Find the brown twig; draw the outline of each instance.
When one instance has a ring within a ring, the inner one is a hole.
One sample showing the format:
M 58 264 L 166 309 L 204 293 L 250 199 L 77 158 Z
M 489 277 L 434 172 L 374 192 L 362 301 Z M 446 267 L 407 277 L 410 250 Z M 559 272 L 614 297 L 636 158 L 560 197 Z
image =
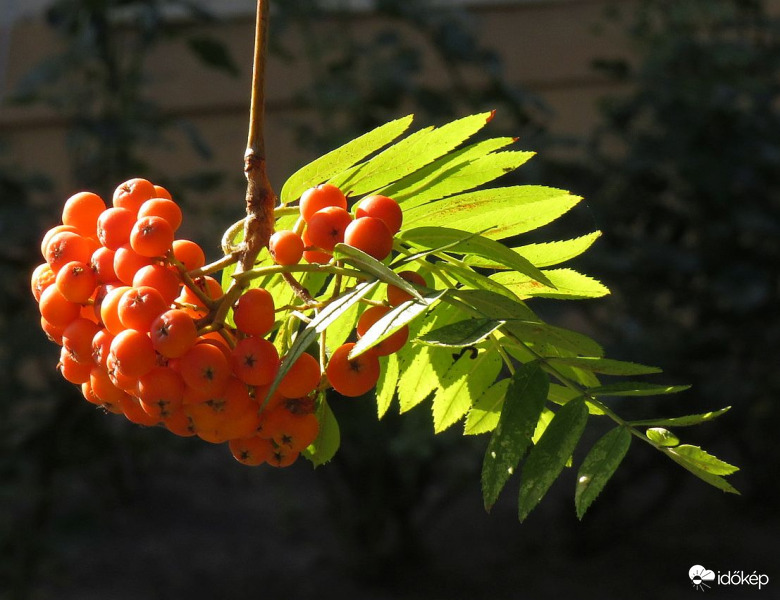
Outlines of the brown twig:
M 268 246 L 268 241 L 274 229 L 274 209 L 276 197 L 266 173 L 266 157 L 264 139 L 264 86 L 268 40 L 268 29 L 270 0 L 257 0 L 257 12 L 249 129 L 244 170 L 247 178 L 246 207 L 247 217 L 244 223 L 244 239 L 238 268 L 238 272 L 249 270 L 254 266 L 257 256 L 262 249 Z

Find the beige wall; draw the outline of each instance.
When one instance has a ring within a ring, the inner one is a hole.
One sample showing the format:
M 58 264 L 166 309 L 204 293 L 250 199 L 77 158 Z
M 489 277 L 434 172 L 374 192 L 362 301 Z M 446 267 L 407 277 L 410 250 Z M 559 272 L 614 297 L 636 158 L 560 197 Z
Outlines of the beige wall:
M 615 89 L 594 73 L 590 67 L 592 58 L 622 54 L 621 39 L 593 35 L 592 28 L 602 19 L 603 0 L 566 0 L 532 2 L 524 1 L 484 6 L 475 11 L 476 26 L 486 44 L 502 52 L 508 79 L 542 95 L 556 113 L 550 124 L 553 133 L 584 134 L 594 122 L 596 98 Z M 235 173 L 234 186 L 220 191 L 218 201 L 231 202 L 242 185 L 240 168 L 245 143 L 249 88 L 249 68 L 237 79 L 203 67 L 179 43 L 160 45 L 148 62 L 155 100 L 173 114 L 194 122 L 214 151 L 214 163 L 206 164 L 196 157 L 182 138 L 172 151 L 154 150 L 154 160 L 172 174 L 184 174 L 207 166 Z M 0 107 L 0 137 L 8 142 L 19 168 L 43 170 L 56 180 L 58 193 L 65 194 L 72 190 L 64 135 L 66 124 L 59 116 L 42 107 L 24 108 Z M 273 57 L 268 70 L 268 139 L 270 176 L 277 189 L 302 159 L 286 122 L 295 115 L 292 100 L 297 90 L 307 84 L 305 74 Z M 10 31 L 10 51 L 4 87 L 11 90 L 21 76 L 56 48 L 57 41 L 43 24 L 29 19 L 16 24 Z M 232 19 L 209 30 L 227 43 L 237 61 L 251 61 L 253 23 L 250 17 Z M 443 81 L 442 69 L 431 56 L 426 63 L 428 81 Z M 379 25 L 368 13 L 355 14 L 368 34 Z

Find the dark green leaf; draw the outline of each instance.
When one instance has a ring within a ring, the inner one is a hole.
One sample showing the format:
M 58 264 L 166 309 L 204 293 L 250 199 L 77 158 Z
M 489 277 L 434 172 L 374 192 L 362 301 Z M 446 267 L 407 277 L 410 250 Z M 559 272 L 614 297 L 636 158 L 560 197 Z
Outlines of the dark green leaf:
M 591 504 L 596 499 L 623 459 L 629 448 L 632 436 L 628 429 L 624 427 L 618 427 L 613 429 L 596 442 L 584 459 L 578 473 L 575 494 L 575 505 L 578 518 L 582 519 L 585 513 Z
M 530 512 L 541 500 L 570 459 L 586 425 L 588 417 L 588 409 L 583 399 L 575 399 L 559 409 L 539 440 L 531 450 L 523 466 L 521 476 L 521 484 L 518 502 L 518 514 L 520 521 L 524 521 Z
M 538 363 L 532 362 L 523 365 L 517 369 L 509 385 L 499 420 L 489 442 L 483 463 L 481 480 L 485 508 L 488 512 L 493 506 L 505 484 L 522 458 L 529 446 L 546 399 L 549 386 L 548 376 L 544 373 Z

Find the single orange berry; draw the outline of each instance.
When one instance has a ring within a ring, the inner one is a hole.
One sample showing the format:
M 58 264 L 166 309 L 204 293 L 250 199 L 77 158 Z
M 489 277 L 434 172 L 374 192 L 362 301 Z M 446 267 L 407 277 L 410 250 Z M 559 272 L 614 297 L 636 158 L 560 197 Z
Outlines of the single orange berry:
M 173 309 L 160 314 L 152 323 L 150 329 L 150 335 L 154 349 L 166 358 L 179 358 L 194 346 L 197 338 L 197 330 L 193 319 L 183 310 Z
M 119 185 L 116 189 L 113 195 L 113 207 L 119 207 L 126 208 L 136 215 L 141 205 L 146 201 L 156 196 L 156 192 L 153 184 L 145 179 L 139 178 L 133 178 Z
M 137 215 L 139 220 L 148 216 L 154 216 L 163 218 L 169 223 L 175 232 L 180 226 L 183 219 L 182 212 L 178 205 L 170 199 L 160 197 L 156 197 L 146 201 L 140 207 Z
M 376 259 L 381 261 L 389 255 L 392 250 L 393 244 L 393 235 L 382 220 L 372 217 L 364 217 L 355 220 L 347 226 L 344 235 L 344 242 L 349 245 L 359 249 Z
M 267 290 L 260 288 L 252 288 L 243 293 L 233 307 L 233 318 L 237 329 L 246 334 L 262 336 L 269 332 L 275 323 L 275 308 L 273 296 Z
M 381 195 L 372 195 L 362 199 L 357 206 L 355 215 L 357 219 L 364 217 L 372 217 L 377 218 L 383 221 L 393 236 L 400 230 L 403 219 L 402 211 L 398 203 L 391 198 Z
M 146 216 L 137 220 L 130 234 L 130 244 L 133 250 L 141 256 L 150 257 L 160 257 L 165 255 L 171 248 L 174 238 L 174 230 L 170 223 L 164 218 L 156 216 Z
M 233 372 L 240 380 L 249 385 L 260 386 L 268 384 L 272 382 L 278 371 L 280 363 L 278 352 L 273 343 L 260 337 L 248 337 L 239 341 L 231 352 Z
M 96 194 L 89 192 L 79 192 L 67 199 L 64 205 L 62 215 L 62 221 L 64 225 L 69 225 L 75 227 L 82 235 L 90 237 L 95 237 L 97 220 L 100 215 L 106 208 L 105 202 Z
M 307 353 L 303 353 L 290 367 L 279 383 L 277 390 L 280 394 L 288 398 L 299 398 L 307 395 L 314 391 L 319 384 L 321 379 L 321 374 L 319 362 L 315 357 Z
M 303 256 L 304 248 L 304 243 L 300 235 L 290 230 L 281 230 L 275 232 L 271 237 L 269 241 L 269 251 L 276 264 L 283 265 L 291 265 L 298 264 Z
M 326 183 L 307 190 L 301 195 L 299 207 L 302 218 L 307 222 L 313 214 L 324 208 L 331 206 L 339 207 L 343 209 L 347 209 L 347 201 L 345 196 L 339 188 L 331 184 Z
M 355 344 L 350 342 L 342 345 L 333 352 L 326 368 L 326 375 L 333 388 L 339 393 L 345 396 L 354 397 L 365 394 L 375 386 L 380 374 L 380 364 L 377 355 L 371 352 L 367 352 L 353 359 L 347 357 Z
M 56 275 L 56 284 L 59 290 L 66 299 L 74 303 L 83 304 L 87 302 L 92 296 L 97 286 L 97 276 L 94 270 L 89 265 L 79 261 L 71 261 L 62 267 Z

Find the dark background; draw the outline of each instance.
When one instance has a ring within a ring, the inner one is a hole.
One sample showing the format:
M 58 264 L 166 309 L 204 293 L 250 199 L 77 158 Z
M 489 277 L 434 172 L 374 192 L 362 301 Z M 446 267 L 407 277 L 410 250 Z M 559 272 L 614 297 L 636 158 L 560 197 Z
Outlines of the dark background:
M 609 356 L 661 366 L 669 383 L 693 383 L 692 390 L 668 399 L 615 402 L 623 417 L 679 415 L 733 406 L 726 417 L 677 434 L 743 469 L 730 479 L 743 495 L 723 495 L 650 450 L 635 445 L 609 485 L 580 523 L 573 508 L 574 473 L 565 473 L 525 523 L 516 522 L 516 483 L 511 483 L 489 516 L 482 507 L 478 473 L 487 438 L 462 438 L 456 427 L 435 438 L 425 402 L 405 416 L 392 413 L 377 423 L 372 400 L 332 399 L 342 427 L 342 448 L 333 463 L 313 471 L 303 460 L 289 469 L 247 468 L 233 461 L 226 449 L 131 425 L 120 418 L 94 411 L 55 372 L 56 350 L 42 335 L 28 285 L 41 234 L 55 222 L 61 203 L 46 164 L 21 170 L 0 129 L 0 361 L 3 379 L 0 418 L 0 597 L 76 599 L 310 597 L 383 598 L 684 598 L 697 593 L 686 574 L 695 563 L 713 570 L 769 574 L 768 588 L 712 586 L 707 598 L 778 597 L 778 387 L 778 294 L 780 290 L 780 142 L 778 25 L 763 2 L 730 0 L 650 1 L 613 5 L 603 16 L 602 28 L 625 35 L 629 57 L 606 56 L 592 68 L 626 86 L 623 94 L 605 97 L 591 135 L 565 140 L 548 132 L 553 115 L 542 98 L 505 79 L 501 57 L 484 41 L 466 9 L 384 0 L 375 9 L 386 25 L 376 37 L 358 42 L 347 36 L 314 59 L 291 54 L 285 32 L 327 19 L 351 19 L 349 13 L 322 12 L 313 1 L 276 3 L 272 55 L 301 63 L 312 75 L 312 87 L 296 101 L 309 117 L 285 122 L 299 135 L 302 160 L 399 115 L 415 111 L 418 123 L 439 122 L 490 107 L 500 111 L 491 135 L 520 135 L 522 146 L 541 151 L 517 180 L 566 188 L 588 199 L 557 227 L 541 232 L 544 240 L 601 229 L 605 235 L 576 266 L 610 284 L 614 295 L 605 300 L 537 305 L 551 322 L 587 332 L 606 345 Z M 175 120 L 146 96 L 143 55 L 163 40 L 175 39 L 201 62 L 230 74 L 246 58 L 231 55 L 216 37 L 206 37 L 164 17 L 165 2 L 61 0 L 42 16 L 61 39 L 62 53 L 34 68 L 7 102 L 48 107 L 66 119 L 72 162 L 68 167 L 77 186 L 107 193 L 130 176 L 145 176 L 168 186 L 203 223 L 190 224 L 192 237 L 213 235 L 208 226 L 229 225 L 231 210 L 202 202 L 203 191 L 234 180 L 208 164 L 209 150 L 196 129 Z M 167 131 L 182 127 L 204 162 L 190 174 L 173 177 L 147 159 L 150 145 L 165 143 Z M 420 75 L 420 55 L 432 49 L 447 67 L 445 87 L 430 85 Z M 137 43 L 138 61 L 117 62 L 116 44 Z M 201 32 L 219 24 L 198 10 L 188 16 Z M 587 449 L 604 429 L 592 423 L 580 447 Z M 118 27 L 109 17 L 117 6 L 133 9 Z M 474 83 L 460 75 L 470 70 L 484 74 Z M 398 35 L 401 28 L 418 33 L 417 39 Z

